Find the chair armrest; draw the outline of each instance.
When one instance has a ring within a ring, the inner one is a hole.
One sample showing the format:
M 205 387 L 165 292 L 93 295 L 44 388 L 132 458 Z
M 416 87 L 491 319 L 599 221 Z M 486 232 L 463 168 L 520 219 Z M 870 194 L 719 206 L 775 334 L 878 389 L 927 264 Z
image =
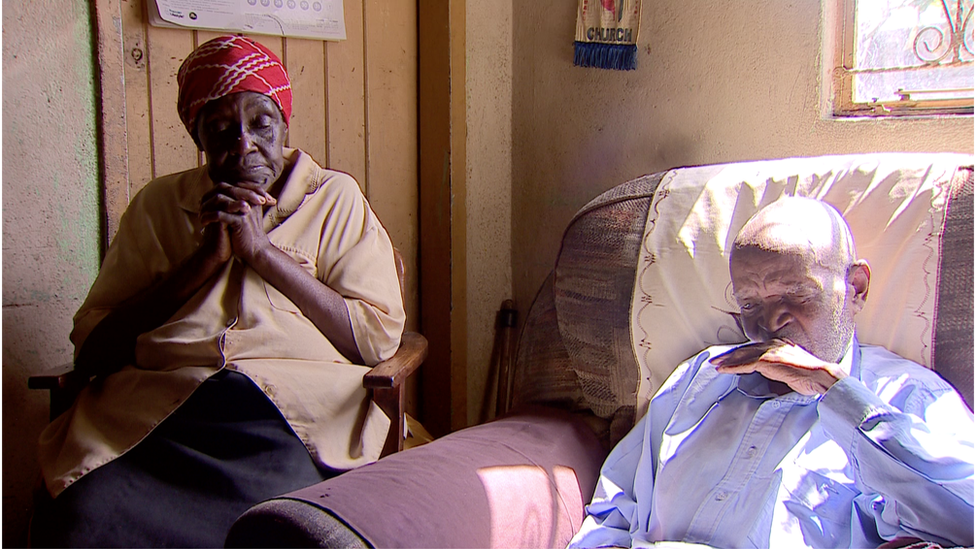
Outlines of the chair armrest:
M 428 342 L 423 335 L 413 332 L 404 332 L 401 338 L 401 345 L 393 357 L 378 364 L 365 374 L 363 381 L 364 388 L 371 389 L 380 389 L 397 387 L 412 374 L 416 371 L 428 355 Z
M 79 387 L 87 384 L 90 380 L 76 370 L 73 363 L 66 363 L 48 370 L 41 374 L 33 375 L 28 378 L 28 389 L 43 389 L 47 390 L 60 389 L 65 389 L 71 387 Z
M 49 390 L 50 398 L 50 416 L 52 420 L 71 407 L 79 392 L 90 382 L 91 378 L 74 369 L 73 363 L 67 363 L 49 370 L 41 374 L 30 376 L 28 380 L 28 389 L 34 389 Z
M 404 382 L 410 375 L 418 369 L 428 355 L 428 343 L 425 337 L 416 332 L 405 332 L 401 338 L 400 346 L 393 357 L 374 366 L 363 378 L 363 387 L 371 390 L 374 403 L 378 405 L 392 422 L 381 456 L 385 456 L 402 450 L 405 433 L 405 424 L 406 388 Z
M 393 454 L 375 463 L 343 473 L 328 480 L 272 499 L 307 503 L 307 507 L 291 505 L 241 518 L 232 530 L 261 531 L 260 539 L 298 541 L 309 533 L 321 532 L 338 521 L 375 547 L 565 547 L 582 523 L 584 506 L 590 502 L 607 451 L 576 414 L 549 408 L 518 409 L 513 416 L 460 430 L 410 450 Z

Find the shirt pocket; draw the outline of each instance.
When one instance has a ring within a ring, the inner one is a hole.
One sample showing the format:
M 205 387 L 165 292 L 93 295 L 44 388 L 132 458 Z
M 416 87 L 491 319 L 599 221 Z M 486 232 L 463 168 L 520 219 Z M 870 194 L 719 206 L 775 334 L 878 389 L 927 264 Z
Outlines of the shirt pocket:
M 834 471 L 806 460 L 799 460 L 795 463 L 797 476 L 793 485 L 788 490 L 788 494 L 783 503 L 785 509 L 799 527 L 807 544 L 813 547 L 829 547 L 846 546 L 850 544 L 851 525 L 857 491 L 853 488 L 853 484 L 841 479 L 844 475 L 842 471 Z

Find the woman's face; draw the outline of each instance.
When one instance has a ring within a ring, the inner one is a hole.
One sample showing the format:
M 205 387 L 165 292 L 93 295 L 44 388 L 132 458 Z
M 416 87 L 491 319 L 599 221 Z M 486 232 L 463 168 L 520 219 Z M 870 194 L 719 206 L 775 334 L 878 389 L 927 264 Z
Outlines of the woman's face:
M 275 102 L 266 95 L 250 91 L 231 94 L 209 102 L 201 110 L 197 120 L 197 133 L 200 145 L 206 156 L 210 176 L 213 181 L 234 184 L 244 181 L 255 182 L 266 188 L 274 184 L 282 174 L 285 164 L 283 150 L 287 129 L 281 112 Z

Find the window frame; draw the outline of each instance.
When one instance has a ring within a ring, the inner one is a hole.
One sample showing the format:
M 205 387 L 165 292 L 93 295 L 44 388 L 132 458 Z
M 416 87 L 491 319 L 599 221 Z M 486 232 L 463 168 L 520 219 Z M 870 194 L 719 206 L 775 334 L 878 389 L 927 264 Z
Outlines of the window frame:
M 900 117 L 942 115 L 964 115 L 972 116 L 974 112 L 974 98 L 932 99 L 919 98 L 918 94 L 924 96 L 926 92 L 904 92 L 899 99 L 864 102 L 855 102 L 853 91 L 854 79 L 857 73 L 854 68 L 856 25 L 856 0 L 827 0 L 835 2 L 839 9 L 833 44 L 824 44 L 834 50 L 833 61 L 831 115 L 836 118 L 877 117 Z

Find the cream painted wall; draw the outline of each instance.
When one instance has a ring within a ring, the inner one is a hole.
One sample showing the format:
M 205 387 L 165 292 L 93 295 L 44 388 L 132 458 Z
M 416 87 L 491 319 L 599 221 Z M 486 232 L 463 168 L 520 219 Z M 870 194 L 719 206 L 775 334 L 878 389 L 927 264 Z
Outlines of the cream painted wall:
M 466 135 L 467 166 L 466 177 L 467 245 L 468 423 L 479 423 L 484 413 L 493 411 L 494 396 L 489 392 L 488 409 L 484 411 L 486 386 L 493 387 L 496 374 L 489 367 L 495 332 L 495 320 L 502 301 L 512 297 L 511 236 L 512 148 L 512 16 L 513 0 L 466 0 Z
M 27 376 L 71 360 L 72 347 L 68 338 L 73 313 L 81 305 L 99 265 L 98 172 L 96 148 L 92 34 L 87 0 L 36 0 L 3 3 L 3 161 L 2 165 L 3 229 L 3 341 L 3 546 L 24 546 L 33 488 L 40 483 L 35 450 L 39 434 L 48 421 L 47 392 L 27 391 Z
M 878 151 L 940 151 L 973 152 L 973 118 L 851 121 L 822 119 L 820 112 L 820 38 L 824 25 L 819 2 L 747 0 L 732 3 L 709 0 L 662 0 L 644 1 L 637 70 L 628 72 L 578 68 L 571 65 L 577 1 L 568 0 L 513 1 L 513 93 L 512 262 L 515 297 L 525 309 L 551 268 L 565 227 L 576 210 L 603 191 L 635 177 L 679 166 L 770 158 Z

